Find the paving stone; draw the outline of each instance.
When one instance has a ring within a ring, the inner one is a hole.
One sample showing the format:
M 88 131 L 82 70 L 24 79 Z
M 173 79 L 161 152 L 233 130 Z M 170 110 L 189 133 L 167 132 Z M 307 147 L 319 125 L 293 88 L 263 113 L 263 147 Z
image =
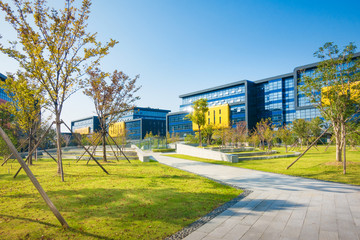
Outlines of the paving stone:
M 196 231 L 192 233 L 191 234 L 184 238 L 182 239 L 187 240 L 196 240 L 203 239 L 207 234 L 207 233 Z
M 320 231 L 319 238 L 319 240 L 336 240 L 340 239 L 338 237 L 338 233 L 334 231 Z
M 155 158 L 161 163 L 226 183 L 252 190 L 252 193 L 189 235 L 184 239 L 249 239 L 254 240 L 258 239 L 267 240 L 276 239 L 291 240 L 295 239 L 316 240 L 338 240 L 342 239 L 359 240 L 360 232 L 360 187 L 348 185 L 287 176 L 226 166 L 222 166 L 205 163 L 160 156 L 160 154 L 154 154 Z
M 226 240 L 233 239 L 239 239 L 249 230 L 250 226 L 247 225 L 237 224 L 228 232 L 223 236 L 223 239 L 228 239 Z

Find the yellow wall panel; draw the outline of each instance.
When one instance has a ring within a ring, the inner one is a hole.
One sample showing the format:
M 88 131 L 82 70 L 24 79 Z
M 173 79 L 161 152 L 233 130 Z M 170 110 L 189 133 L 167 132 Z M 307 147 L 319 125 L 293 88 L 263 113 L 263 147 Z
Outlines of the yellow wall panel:
M 75 133 L 78 133 L 82 135 L 86 134 L 90 134 L 90 127 L 86 127 L 84 128 L 79 128 L 74 130 Z
M 116 137 L 123 136 L 125 132 L 125 122 L 117 122 L 115 123 L 110 125 L 109 128 L 109 135 L 112 137 Z
M 205 115 L 206 121 L 206 125 L 210 125 L 209 124 L 213 125 L 215 129 L 223 128 L 227 128 L 230 127 L 230 108 L 228 104 L 223 105 L 215 106 L 209 108 L 208 112 Z M 197 125 L 193 123 L 193 129 L 194 131 L 198 131 L 198 127 Z

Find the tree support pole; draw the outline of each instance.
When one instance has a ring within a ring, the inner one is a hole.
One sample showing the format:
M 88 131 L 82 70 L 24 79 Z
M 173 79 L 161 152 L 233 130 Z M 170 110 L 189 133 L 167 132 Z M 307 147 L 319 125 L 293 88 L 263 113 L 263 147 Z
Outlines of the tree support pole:
M 26 143 L 28 141 L 29 137 L 25 138 L 27 139 L 16 149 L 21 149 Z M 11 155 L 6 159 L 4 161 L 1 166 L 3 166 L 9 159 L 10 161 L 10 159 L 13 155 L 13 153 L 11 153 Z
M 288 169 L 300 159 L 313 145 L 315 145 L 316 142 L 330 129 L 331 125 L 315 140 L 298 158 L 289 165 L 286 169 Z
M 79 158 L 76 162 L 76 163 L 80 161 L 83 156 L 85 155 L 86 151 L 79 157 Z M 94 144 L 98 138 L 100 136 L 96 136 L 95 141 L 94 139 L 93 146 Z M 87 149 L 89 150 L 91 147 L 90 145 Z
M 113 144 L 110 144 L 111 150 L 112 150 L 117 161 L 119 161 L 119 160 L 116 153 L 113 148 L 112 145 Z M 110 142 L 109 139 L 109 137 L 107 137 L 108 142 Z
M 47 195 L 46 193 L 29 168 L 23 160 L 17 150 L 1 127 L 0 128 L 0 134 L 8 146 L 11 151 L 14 155 L 30 179 L 33 184 L 40 194 L 50 209 L 61 224 L 64 228 L 68 228 L 69 226 L 65 220 L 55 206 Z
M 101 140 L 99 137 L 99 140 L 97 144 L 95 145 L 93 151 L 92 149 L 92 153 L 95 157 L 96 156 L 95 152 L 96 153 L 97 146 L 99 145 L 97 145 L 100 141 Z M 91 157 L 89 157 L 89 159 L 87 161 L 86 165 L 88 165 L 88 164 L 91 159 Z
M 46 153 L 57 163 L 56 159 L 48 152 L 44 149 L 42 150 Z
M 72 131 L 65 122 L 61 121 L 71 133 L 74 137 L 75 136 L 76 139 L 79 143 L 85 150 L 90 156 L 97 164 L 106 174 L 109 174 L 106 170 L 95 158 L 87 149 L 88 148 L 84 147 L 81 143 L 81 140 L 75 135 L 74 135 Z
M 27 158 L 25 162 L 27 161 L 27 163 L 30 159 L 30 155 L 31 156 L 38 146 L 42 141 L 43 139 L 46 135 L 52 126 L 54 124 L 51 124 L 44 134 L 41 137 L 38 142 L 31 151 L 29 151 L 28 157 Z M 21 166 L 14 176 L 13 178 L 17 178 L 16 177 L 21 170 L 22 168 L 22 166 Z M 30 148 L 28 149 L 30 150 Z
M 114 142 L 116 146 L 117 146 L 121 153 L 122 153 L 129 163 L 131 163 L 129 159 L 127 157 L 122 150 L 115 141 L 110 135 L 109 133 L 108 135 Z

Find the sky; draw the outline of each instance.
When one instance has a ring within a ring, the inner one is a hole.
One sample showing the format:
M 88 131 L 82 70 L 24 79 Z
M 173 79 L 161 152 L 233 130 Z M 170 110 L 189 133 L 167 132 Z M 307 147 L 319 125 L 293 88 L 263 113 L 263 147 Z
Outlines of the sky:
M 326 42 L 334 42 L 341 48 L 353 41 L 360 49 L 360 1 L 285 0 L 281 1 L 261 0 L 99 0 L 93 2 L 88 27 L 89 32 L 98 32 L 98 41 L 107 42 L 111 37 L 119 42 L 103 60 L 101 66 L 103 71 L 113 72 L 117 68 L 131 77 L 140 76 L 138 83 L 141 88 L 138 94 L 141 98 L 136 104 L 141 107 L 150 107 L 178 111 L 181 103 L 179 95 L 199 90 L 246 79 L 252 81 L 292 72 L 295 67 L 319 61 L 312 54 Z M 62 118 L 69 125 L 71 121 L 95 115 L 92 101 L 80 90 L 69 98 L 64 107 Z M 0 33 L 3 37 L 0 42 L 6 44 L 6 40 L 14 40 L 15 36 L 10 26 L 4 20 L 4 14 L 0 12 Z M 0 73 L 14 72 L 18 69 L 17 63 L 0 53 Z

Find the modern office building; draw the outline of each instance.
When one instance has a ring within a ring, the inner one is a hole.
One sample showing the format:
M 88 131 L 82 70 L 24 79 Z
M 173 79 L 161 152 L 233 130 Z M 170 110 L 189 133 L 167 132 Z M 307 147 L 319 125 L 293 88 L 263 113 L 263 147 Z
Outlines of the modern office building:
M 196 127 L 185 116 L 191 112 L 193 102 L 202 98 L 207 99 L 209 108 L 206 118 L 208 123 L 215 125 L 224 120 L 224 117 L 229 119 L 229 125 L 234 127 L 237 122 L 244 122 L 249 129 L 253 129 L 261 119 L 271 118 L 272 122 L 278 126 L 290 124 L 295 119 L 303 119 L 310 120 L 320 115 L 320 112 L 311 104 L 309 100 L 300 90 L 298 86 L 302 84 L 302 77 L 306 74 L 312 73 L 319 63 L 317 63 L 296 67 L 293 72 L 255 81 L 244 80 L 185 94 L 179 96 L 182 100 L 179 112 L 175 112 L 167 114 L 167 131 L 171 134 L 179 134 L 180 138 L 188 134 L 193 134 Z M 354 57 L 360 57 L 360 53 L 356 53 Z M 222 105 L 221 112 L 217 108 Z
M 82 118 L 84 119 L 75 120 L 71 122 L 71 128 L 72 132 L 82 134 L 82 135 L 87 134 L 91 134 L 100 130 L 100 122 L 98 117 L 96 116 L 90 116 L 92 117 Z
M 122 117 L 121 117 L 117 123 L 113 124 L 109 127 L 109 133 L 111 137 L 117 137 L 122 136 L 125 132 L 127 140 L 140 140 L 144 138 L 146 134 L 151 132 L 153 135 L 166 136 L 166 115 L 170 112 L 169 110 L 150 108 L 135 107 L 134 109 L 129 111 Z M 71 122 L 71 128 L 73 132 L 83 134 L 90 134 L 96 132 L 100 130 L 100 122 L 98 116 L 92 116 L 84 119 L 76 120 Z
M 11 101 L 11 100 L 7 95 L 1 87 L 0 90 L 0 104 L 3 103 L 8 102 L 6 101 Z M 6 80 L 6 76 L 0 73 L 0 81 L 4 81 Z
M 120 118 L 118 122 L 109 127 L 109 132 L 110 136 L 115 137 L 121 136 L 125 131 L 126 135 L 126 139 L 131 140 L 140 140 L 144 138 L 146 134 L 151 132 L 153 135 L 164 136 L 166 135 L 166 115 L 171 111 L 169 110 L 150 108 L 136 107 L 130 111 L 121 118 Z

